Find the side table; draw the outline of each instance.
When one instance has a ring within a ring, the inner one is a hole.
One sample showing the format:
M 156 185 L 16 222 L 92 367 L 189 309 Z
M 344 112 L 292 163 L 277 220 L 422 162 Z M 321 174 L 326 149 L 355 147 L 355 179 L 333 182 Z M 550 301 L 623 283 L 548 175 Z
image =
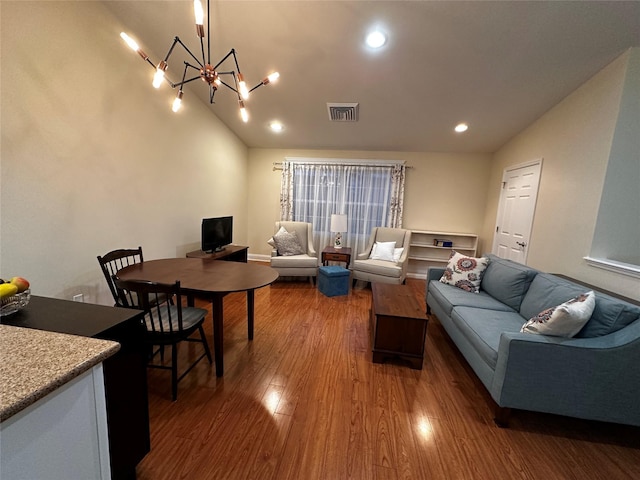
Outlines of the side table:
M 327 266 L 329 261 L 343 262 L 346 263 L 346 268 L 349 268 L 351 258 L 352 250 L 350 247 L 345 247 L 338 249 L 331 246 L 326 246 L 323 250 L 321 254 L 321 260 L 323 265 Z

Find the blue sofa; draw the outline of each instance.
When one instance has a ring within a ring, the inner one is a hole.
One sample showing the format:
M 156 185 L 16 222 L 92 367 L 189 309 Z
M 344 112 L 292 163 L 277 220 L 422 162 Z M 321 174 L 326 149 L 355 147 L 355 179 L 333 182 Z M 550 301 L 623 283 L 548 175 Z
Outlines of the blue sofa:
M 496 424 L 506 426 L 511 408 L 536 411 L 587 419 L 640 426 L 640 306 L 596 291 L 596 305 L 591 318 L 574 338 L 561 338 L 520 332 L 522 324 L 543 310 L 560 304 L 580 294 L 592 289 L 547 273 L 488 254 L 490 262 L 482 278 L 479 293 L 471 293 L 439 281 L 445 268 L 430 268 L 427 275 L 426 296 L 427 312 L 435 315 L 497 404 Z

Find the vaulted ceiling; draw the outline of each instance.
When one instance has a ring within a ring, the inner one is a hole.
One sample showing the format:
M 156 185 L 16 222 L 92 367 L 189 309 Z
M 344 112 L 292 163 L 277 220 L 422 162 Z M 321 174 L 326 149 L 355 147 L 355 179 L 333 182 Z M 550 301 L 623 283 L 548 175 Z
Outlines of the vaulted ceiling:
M 211 110 L 250 147 L 449 152 L 493 152 L 630 47 L 640 45 L 640 2 L 594 1 L 211 1 L 211 47 L 214 64 L 232 48 L 237 51 L 240 67 L 250 87 L 258 83 L 267 73 L 280 71 L 279 82 L 258 88 L 246 103 L 251 118 L 247 124 L 241 121 L 234 92 L 222 88 L 217 92 Z M 176 35 L 197 54 L 201 51 L 193 20 L 193 1 L 109 1 L 105 3 L 155 63 L 162 59 Z M 329 122 L 327 103 L 359 103 L 358 122 Z M 186 86 L 181 115 L 187 115 L 191 101 L 209 102 L 207 87 L 198 80 Z M 364 45 L 365 35 L 376 25 L 388 35 L 386 45 L 375 51 Z M 183 62 L 178 53 L 170 59 L 167 75 L 175 82 L 182 78 Z M 175 94 L 166 84 L 156 95 L 165 95 L 169 109 Z M 267 127 L 275 118 L 285 125 L 284 131 L 276 135 Z M 458 122 L 466 122 L 470 129 L 462 135 L 452 131 Z M 148 70 L 150 84 L 154 70 L 140 62 L 137 67 Z M 122 55 L 133 55 L 122 43 Z

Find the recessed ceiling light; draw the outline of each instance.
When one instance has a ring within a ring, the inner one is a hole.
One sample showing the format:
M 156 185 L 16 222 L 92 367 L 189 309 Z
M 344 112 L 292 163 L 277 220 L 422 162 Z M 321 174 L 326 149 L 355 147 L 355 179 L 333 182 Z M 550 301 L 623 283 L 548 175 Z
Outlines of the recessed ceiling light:
M 375 30 L 367 35 L 366 40 L 367 45 L 372 48 L 379 48 L 383 46 L 386 42 L 386 37 L 380 30 Z
M 284 130 L 284 126 L 281 122 L 277 121 L 274 121 L 270 123 L 270 127 L 273 132 L 278 133 L 282 132 Z
M 466 123 L 461 123 L 457 125 L 456 126 L 454 129 L 456 132 L 461 133 L 467 131 L 469 127 L 468 126 Z

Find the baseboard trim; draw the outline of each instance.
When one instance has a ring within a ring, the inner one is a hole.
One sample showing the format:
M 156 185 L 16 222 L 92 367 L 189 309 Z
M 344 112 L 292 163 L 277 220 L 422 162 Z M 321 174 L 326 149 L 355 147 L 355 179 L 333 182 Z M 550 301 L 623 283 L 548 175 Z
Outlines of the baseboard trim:
M 248 260 L 255 262 L 271 263 L 270 262 L 271 255 L 258 254 L 248 254 Z

